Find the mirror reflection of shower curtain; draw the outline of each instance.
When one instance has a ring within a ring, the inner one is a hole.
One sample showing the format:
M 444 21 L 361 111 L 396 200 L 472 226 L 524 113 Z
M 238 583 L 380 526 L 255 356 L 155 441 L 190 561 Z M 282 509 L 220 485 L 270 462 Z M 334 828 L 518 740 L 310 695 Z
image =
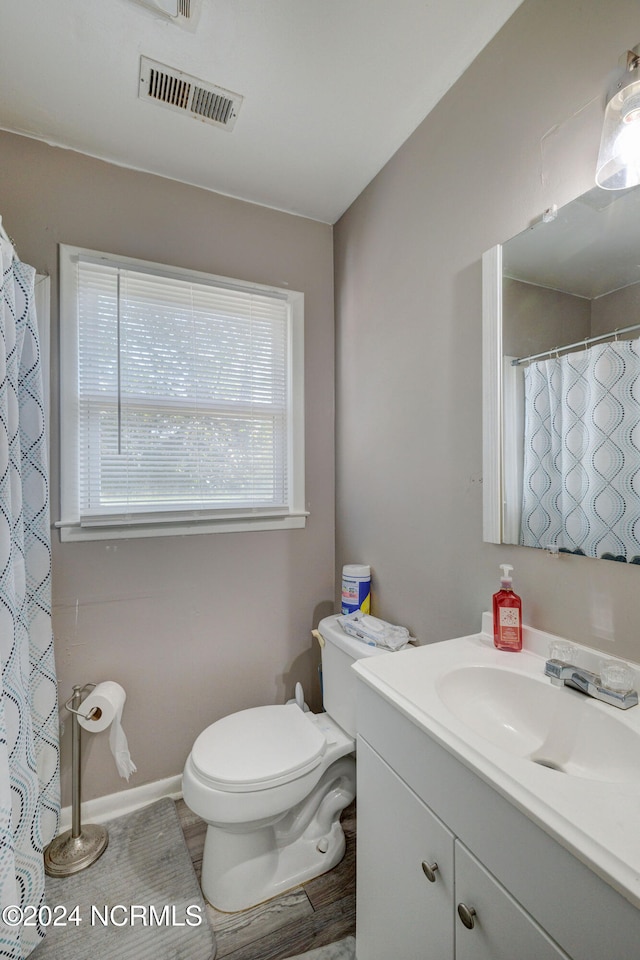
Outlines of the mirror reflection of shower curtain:
M 59 811 L 59 766 L 57 698 L 51 622 L 51 564 L 48 479 L 41 365 L 34 302 L 34 269 L 18 260 L 10 243 L 0 237 L 0 265 L 2 269 L 0 292 L 0 661 L 3 685 L 0 691 L 0 907 L 35 908 L 35 918 L 44 902 L 43 849 L 57 831 Z M 27 956 L 46 933 L 45 926 L 1 923 L 1 956 L 16 960 Z
M 521 545 L 558 549 L 590 556 L 640 563 L 640 339 L 595 345 L 582 351 L 533 363 L 525 371 L 525 425 Z

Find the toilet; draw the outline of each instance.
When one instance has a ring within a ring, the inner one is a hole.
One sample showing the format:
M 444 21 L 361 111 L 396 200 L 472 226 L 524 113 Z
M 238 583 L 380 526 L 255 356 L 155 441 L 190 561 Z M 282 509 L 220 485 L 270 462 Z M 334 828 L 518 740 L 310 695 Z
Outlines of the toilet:
M 222 718 L 204 730 L 195 741 L 183 772 L 183 797 L 188 807 L 207 823 L 202 870 L 202 890 L 207 900 L 220 911 L 235 912 L 253 906 L 332 869 L 344 856 L 345 839 L 340 820 L 341 813 L 355 797 L 355 673 L 349 668 L 355 660 L 387 653 L 346 634 L 337 622 L 337 615 L 322 619 L 316 634 L 321 645 L 324 714 L 305 712 L 294 702 L 250 708 Z

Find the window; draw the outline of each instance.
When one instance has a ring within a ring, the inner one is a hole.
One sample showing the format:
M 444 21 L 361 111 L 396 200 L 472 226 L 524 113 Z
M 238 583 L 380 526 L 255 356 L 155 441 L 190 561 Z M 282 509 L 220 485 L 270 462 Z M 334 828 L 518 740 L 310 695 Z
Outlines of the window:
M 143 536 L 234 530 L 304 527 L 303 346 L 303 294 L 60 245 L 61 308 L 61 536 L 63 540 Z

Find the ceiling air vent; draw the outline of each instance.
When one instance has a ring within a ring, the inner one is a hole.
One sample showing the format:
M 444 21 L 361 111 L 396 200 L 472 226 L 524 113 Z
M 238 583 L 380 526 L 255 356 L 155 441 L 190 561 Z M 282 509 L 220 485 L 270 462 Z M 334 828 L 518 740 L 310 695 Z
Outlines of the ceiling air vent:
M 151 100 L 168 108 L 223 128 L 229 131 L 233 129 L 243 98 L 238 94 L 205 82 L 180 71 L 155 62 L 145 57 L 141 57 L 140 66 L 139 95 L 140 99 Z M 181 4 L 190 0 L 179 0 Z
M 194 18 L 196 4 L 199 0 L 135 0 L 133 1 L 144 6 L 151 10 L 175 21 L 182 22 L 188 22 Z

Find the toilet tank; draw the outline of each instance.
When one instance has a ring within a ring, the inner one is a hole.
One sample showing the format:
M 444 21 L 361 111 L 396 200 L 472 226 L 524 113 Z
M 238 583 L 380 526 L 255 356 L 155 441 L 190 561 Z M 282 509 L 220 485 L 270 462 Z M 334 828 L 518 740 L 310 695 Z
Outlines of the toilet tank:
M 357 676 L 350 666 L 358 659 L 389 654 L 388 650 L 368 645 L 362 641 L 345 633 L 337 621 L 339 614 L 323 618 L 317 629 L 325 643 L 321 646 L 322 666 L 323 705 L 326 711 L 344 731 L 352 737 L 356 736 L 356 692 Z

